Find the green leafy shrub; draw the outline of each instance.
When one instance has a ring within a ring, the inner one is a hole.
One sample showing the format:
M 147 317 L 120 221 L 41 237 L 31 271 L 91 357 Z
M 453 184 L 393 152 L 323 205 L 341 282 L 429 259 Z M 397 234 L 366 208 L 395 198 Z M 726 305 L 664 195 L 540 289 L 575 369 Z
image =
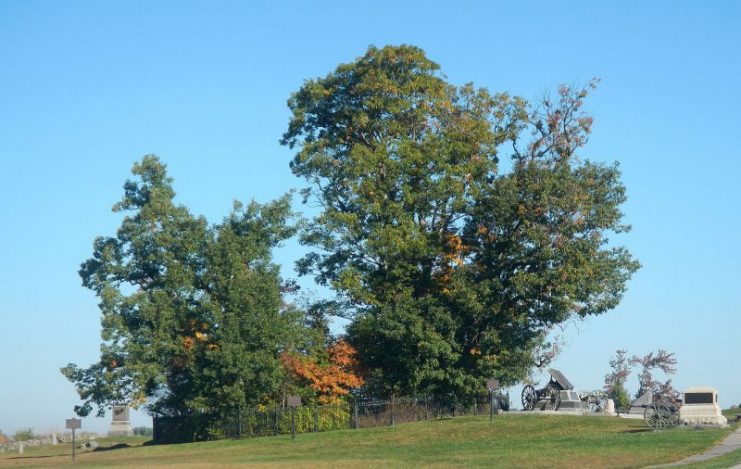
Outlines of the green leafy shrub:
M 612 390 L 608 393 L 608 397 L 614 401 L 616 409 L 629 409 L 631 400 L 629 394 L 622 383 L 618 383 L 618 384 L 614 386 Z
M 30 440 L 34 438 L 34 433 L 32 427 L 27 427 L 29 428 L 21 429 L 17 430 L 14 435 L 14 440 L 17 441 L 25 441 Z
M 153 434 L 153 428 L 151 427 L 139 426 L 141 427 L 134 427 L 133 430 L 134 435 L 139 436 L 152 436 Z

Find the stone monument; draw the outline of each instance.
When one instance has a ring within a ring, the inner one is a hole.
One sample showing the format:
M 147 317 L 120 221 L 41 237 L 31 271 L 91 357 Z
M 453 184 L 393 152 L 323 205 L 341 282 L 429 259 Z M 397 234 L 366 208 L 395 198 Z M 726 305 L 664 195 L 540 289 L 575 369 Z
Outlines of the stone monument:
M 134 434 L 129 418 L 129 410 L 128 406 L 118 405 L 114 405 L 112 408 L 112 418 L 111 425 L 108 432 L 108 436 L 133 436 Z
M 727 426 L 727 419 L 722 415 L 720 407 L 718 403 L 718 393 L 716 389 L 708 386 L 697 386 L 686 389 L 683 398 L 683 403 L 679 410 L 679 417 L 682 422 L 689 425 Z
M 615 404 L 613 399 L 607 399 L 606 408 L 605 406 L 604 414 L 606 415 L 613 416 L 617 415 L 615 407 Z

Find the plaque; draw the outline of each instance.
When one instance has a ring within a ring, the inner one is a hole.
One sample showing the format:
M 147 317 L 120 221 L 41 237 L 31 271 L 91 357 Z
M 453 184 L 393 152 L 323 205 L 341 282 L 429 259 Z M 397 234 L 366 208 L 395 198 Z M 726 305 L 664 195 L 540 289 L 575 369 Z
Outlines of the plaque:
M 715 404 L 714 399 L 714 393 L 685 393 L 684 400 L 684 404 Z
M 80 429 L 81 427 L 81 419 L 73 418 L 71 419 L 66 419 L 66 428 L 69 429 L 75 430 L 76 429 Z
M 495 391 L 499 389 L 500 385 L 497 379 L 493 378 L 489 378 L 488 380 L 487 378 L 487 389 L 490 391 Z

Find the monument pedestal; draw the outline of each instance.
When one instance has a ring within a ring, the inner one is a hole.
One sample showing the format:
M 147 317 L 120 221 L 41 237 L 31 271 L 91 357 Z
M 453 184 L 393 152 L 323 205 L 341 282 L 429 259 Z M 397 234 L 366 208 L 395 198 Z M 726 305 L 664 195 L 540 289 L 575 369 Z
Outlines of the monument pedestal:
M 112 411 L 112 421 L 108 432 L 108 436 L 134 436 L 133 428 L 131 426 L 129 418 L 129 410 L 128 406 L 113 406 Z
M 727 425 L 727 419 L 722 415 L 720 407 L 718 403 L 718 391 L 712 387 L 706 386 L 698 386 L 687 389 L 684 393 L 683 405 L 679 408 L 679 416 L 681 421 L 688 425 L 711 426 L 720 426 L 722 427 Z

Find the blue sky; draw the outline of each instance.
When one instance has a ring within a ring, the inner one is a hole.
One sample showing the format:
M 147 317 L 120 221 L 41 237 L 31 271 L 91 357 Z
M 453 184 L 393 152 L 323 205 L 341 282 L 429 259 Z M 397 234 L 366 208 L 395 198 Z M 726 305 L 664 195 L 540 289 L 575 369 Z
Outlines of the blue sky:
M 598 76 L 603 81 L 586 106 L 595 119 L 594 134 L 583 155 L 596 161 L 619 161 L 629 199 L 623 210 L 634 231 L 615 240 L 629 248 L 644 266 L 633 278 L 621 306 L 605 315 L 565 327 L 567 346 L 555 365 L 580 389 L 600 388 L 610 357 L 618 347 L 640 355 L 661 347 L 676 353 L 680 368 L 674 379 L 679 389 L 704 383 L 718 388 L 723 406 L 741 402 L 741 378 L 738 371 L 741 262 L 738 178 L 741 168 L 738 151 L 741 63 L 741 5 L 737 2 L 406 2 L 199 2 L 177 1 L 52 2 L 8 0 L 0 2 L 0 201 L 2 205 L 0 300 L 0 430 L 8 433 L 30 425 L 40 432 L 62 426 L 77 401 L 74 389 L 57 370 L 70 361 L 85 365 L 97 359 L 100 326 L 95 297 L 82 287 L 76 269 L 91 253 L 94 236 L 113 234 L 121 219 L 109 209 L 119 198 L 133 162 L 148 153 L 157 153 L 167 164 L 181 203 L 216 223 L 228 213 L 233 199 L 266 201 L 303 184 L 287 169 L 291 152 L 277 143 L 288 122 L 287 98 L 306 79 L 320 76 L 364 53 L 368 45 L 409 43 L 423 48 L 454 84 L 470 82 L 534 99 L 561 83 L 581 83 Z M 292 241 L 275 254 L 286 276 L 294 276 L 291 263 L 304 251 Z M 104 431 L 110 418 L 83 421 L 84 429 Z M 135 424 L 149 424 L 145 416 L 136 413 Z

